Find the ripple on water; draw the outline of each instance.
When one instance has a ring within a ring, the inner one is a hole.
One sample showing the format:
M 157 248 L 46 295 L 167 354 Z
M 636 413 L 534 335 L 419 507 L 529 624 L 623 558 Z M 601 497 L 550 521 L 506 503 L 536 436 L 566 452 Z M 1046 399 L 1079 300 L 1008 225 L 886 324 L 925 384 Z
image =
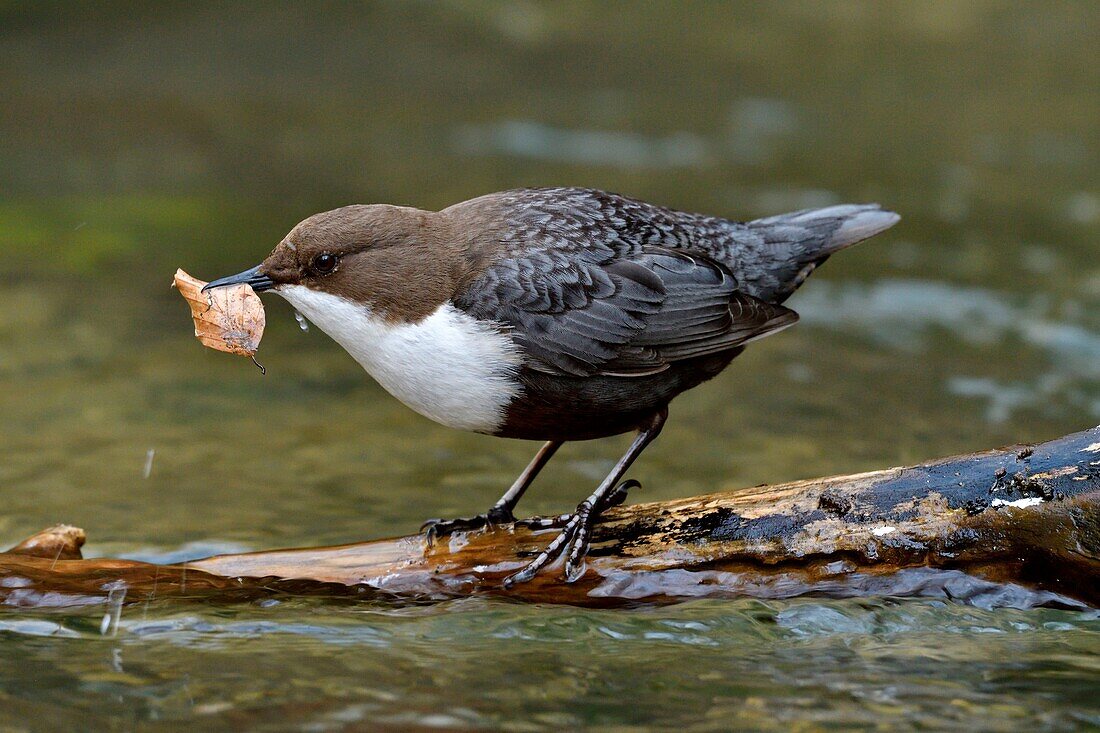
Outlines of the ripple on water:
M 986 417 L 990 423 L 1004 424 L 1021 408 L 1048 409 L 1059 398 L 1077 413 L 1083 408 L 1100 418 L 1100 331 L 1086 320 L 1091 310 L 1082 308 L 1077 323 L 1057 314 L 1049 297 L 1016 297 L 981 288 L 961 287 L 953 283 L 919 280 L 882 279 L 870 284 L 819 282 L 799 293 L 792 303 L 807 324 L 861 334 L 893 349 L 910 352 L 923 349 L 936 332 L 946 330 L 965 343 L 978 347 L 1021 343 L 1046 358 L 1047 366 L 1041 374 L 1022 376 L 1009 382 L 983 374 L 954 374 L 946 377 L 945 387 L 951 394 L 987 400 Z
M 0 658 L 15 659 L 34 676 L 55 675 L 55 694 L 123 699 L 165 718 L 232 715 L 256 721 L 270 715 L 304 729 L 327 730 L 361 720 L 372 725 L 512 728 L 538 731 L 577 728 L 603 720 L 672 727 L 678 719 L 736 720 L 747 727 L 780 730 L 808 716 L 822 724 L 856 726 L 882 719 L 884 705 L 900 718 L 941 730 L 978 714 L 1005 721 L 1035 720 L 1053 693 L 1077 716 L 1090 716 L 1080 686 L 1100 661 L 1094 642 L 1100 623 L 1096 611 L 986 609 L 940 600 L 861 599 L 768 601 L 737 599 L 606 610 L 518 603 L 476 598 L 412 607 L 283 597 L 276 602 L 209 607 L 197 602 L 182 614 L 177 603 L 126 606 L 114 637 L 99 636 L 99 613 L 29 617 L 14 609 L 0 613 Z M 0 685 L 20 679 L 11 665 L 0 665 Z M 42 647 L 17 640 L 56 638 L 65 646 Z M 289 707 L 268 711 L 257 700 L 284 699 Z M 1014 703 L 1009 710 L 998 699 L 1011 692 Z M 1064 724 L 1070 712 L 1056 712 L 1051 720 Z

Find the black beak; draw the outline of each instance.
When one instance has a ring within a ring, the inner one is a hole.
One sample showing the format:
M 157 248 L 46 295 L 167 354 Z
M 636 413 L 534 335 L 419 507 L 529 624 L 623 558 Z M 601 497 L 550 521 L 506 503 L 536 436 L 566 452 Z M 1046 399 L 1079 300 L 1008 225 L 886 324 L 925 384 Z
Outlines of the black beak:
M 213 288 L 244 283 L 250 285 L 255 292 L 262 292 L 271 289 L 275 285 L 274 281 L 260 271 L 261 266 L 256 266 L 246 271 L 210 282 L 202 288 L 203 292 Z

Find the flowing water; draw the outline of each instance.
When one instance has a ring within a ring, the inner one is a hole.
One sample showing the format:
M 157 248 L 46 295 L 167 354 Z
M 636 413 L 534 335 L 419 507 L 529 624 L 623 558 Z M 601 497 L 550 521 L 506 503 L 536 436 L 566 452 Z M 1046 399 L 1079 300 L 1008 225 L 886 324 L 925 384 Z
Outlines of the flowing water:
M 722 377 L 674 402 L 669 427 L 631 473 L 643 483 L 633 500 L 671 498 L 750 484 L 869 469 L 1079 430 L 1100 423 L 1100 13 L 1094 3 L 789 4 L 771 6 L 573 3 L 301 5 L 0 5 L 0 545 L 62 520 L 88 529 L 90 554 L 169 560 L 244 549 L 329 543 L 412 532 L 424 518 L 483 511 L 526 463 L 535 445 L 447 431 L 415 415 L 382 392 L 318 329 L 300 330 L 288 305 L 268 298 L 268 331 L 259 355 L 266 377 L 246 360 L 202 349 L 193 339 L 185 304 L 168 286 L 177 265 L 207 280 L 252 266 L 304 215 L 346 203 L 384 201 L 432 208 L 507 186 L 561 183 L 601 187 L 692 210 L 744 218 L 845 201 L 878 200 L 905 216 L 895 230 L 831 260 L 790 302 L 804 322 L 750 348 Z M 244 605 L 120 604 L 83 611 L 0 610 L 0 729 L 431 729 L 1092 730 L 1100 728 L 1100 618 L 1094 612 L 969 606 L 938 599 L 714 601 L 610 611 L 469 600 L 414 606 L 279 597 Z M 624 447 L 616 439 L 566 446 L 520 507 L 530 513 L 560 513 L 588 493 Z

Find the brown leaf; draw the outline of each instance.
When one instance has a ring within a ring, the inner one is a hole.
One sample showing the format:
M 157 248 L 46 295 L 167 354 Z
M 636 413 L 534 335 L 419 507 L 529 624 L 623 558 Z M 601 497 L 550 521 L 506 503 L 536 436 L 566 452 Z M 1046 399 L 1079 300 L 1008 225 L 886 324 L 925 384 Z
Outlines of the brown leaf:
M 200 291 L 207 283 L 197 279 L 178 268 L 173 283 L 189 304 L 195 325 L 195 335 L 203 345 L 213 349 L 252 357 L 257 351 L 266 322 L 265 314 L 261 300 L 249 285 L 243 284 L 215 288 L 205 293 Z

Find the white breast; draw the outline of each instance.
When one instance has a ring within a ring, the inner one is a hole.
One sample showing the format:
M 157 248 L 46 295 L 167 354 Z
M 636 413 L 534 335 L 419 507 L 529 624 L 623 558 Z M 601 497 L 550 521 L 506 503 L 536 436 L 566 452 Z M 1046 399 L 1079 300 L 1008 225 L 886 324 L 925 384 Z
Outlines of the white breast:
M 410 324 L 393 324 L 372 313 L 370 308 L 338 296 L 295 285 L 274 289 L 313 323 L 340 344 L 385 389 L 415 411 L 446 426 L 480 432 L 492 432 L 503 423 L 505 407 L 521 388 L 515 378 L 521 359 L 520 353 L 510 338 L 491 325 L 480 322 L 446 302 L 421 322 Z

